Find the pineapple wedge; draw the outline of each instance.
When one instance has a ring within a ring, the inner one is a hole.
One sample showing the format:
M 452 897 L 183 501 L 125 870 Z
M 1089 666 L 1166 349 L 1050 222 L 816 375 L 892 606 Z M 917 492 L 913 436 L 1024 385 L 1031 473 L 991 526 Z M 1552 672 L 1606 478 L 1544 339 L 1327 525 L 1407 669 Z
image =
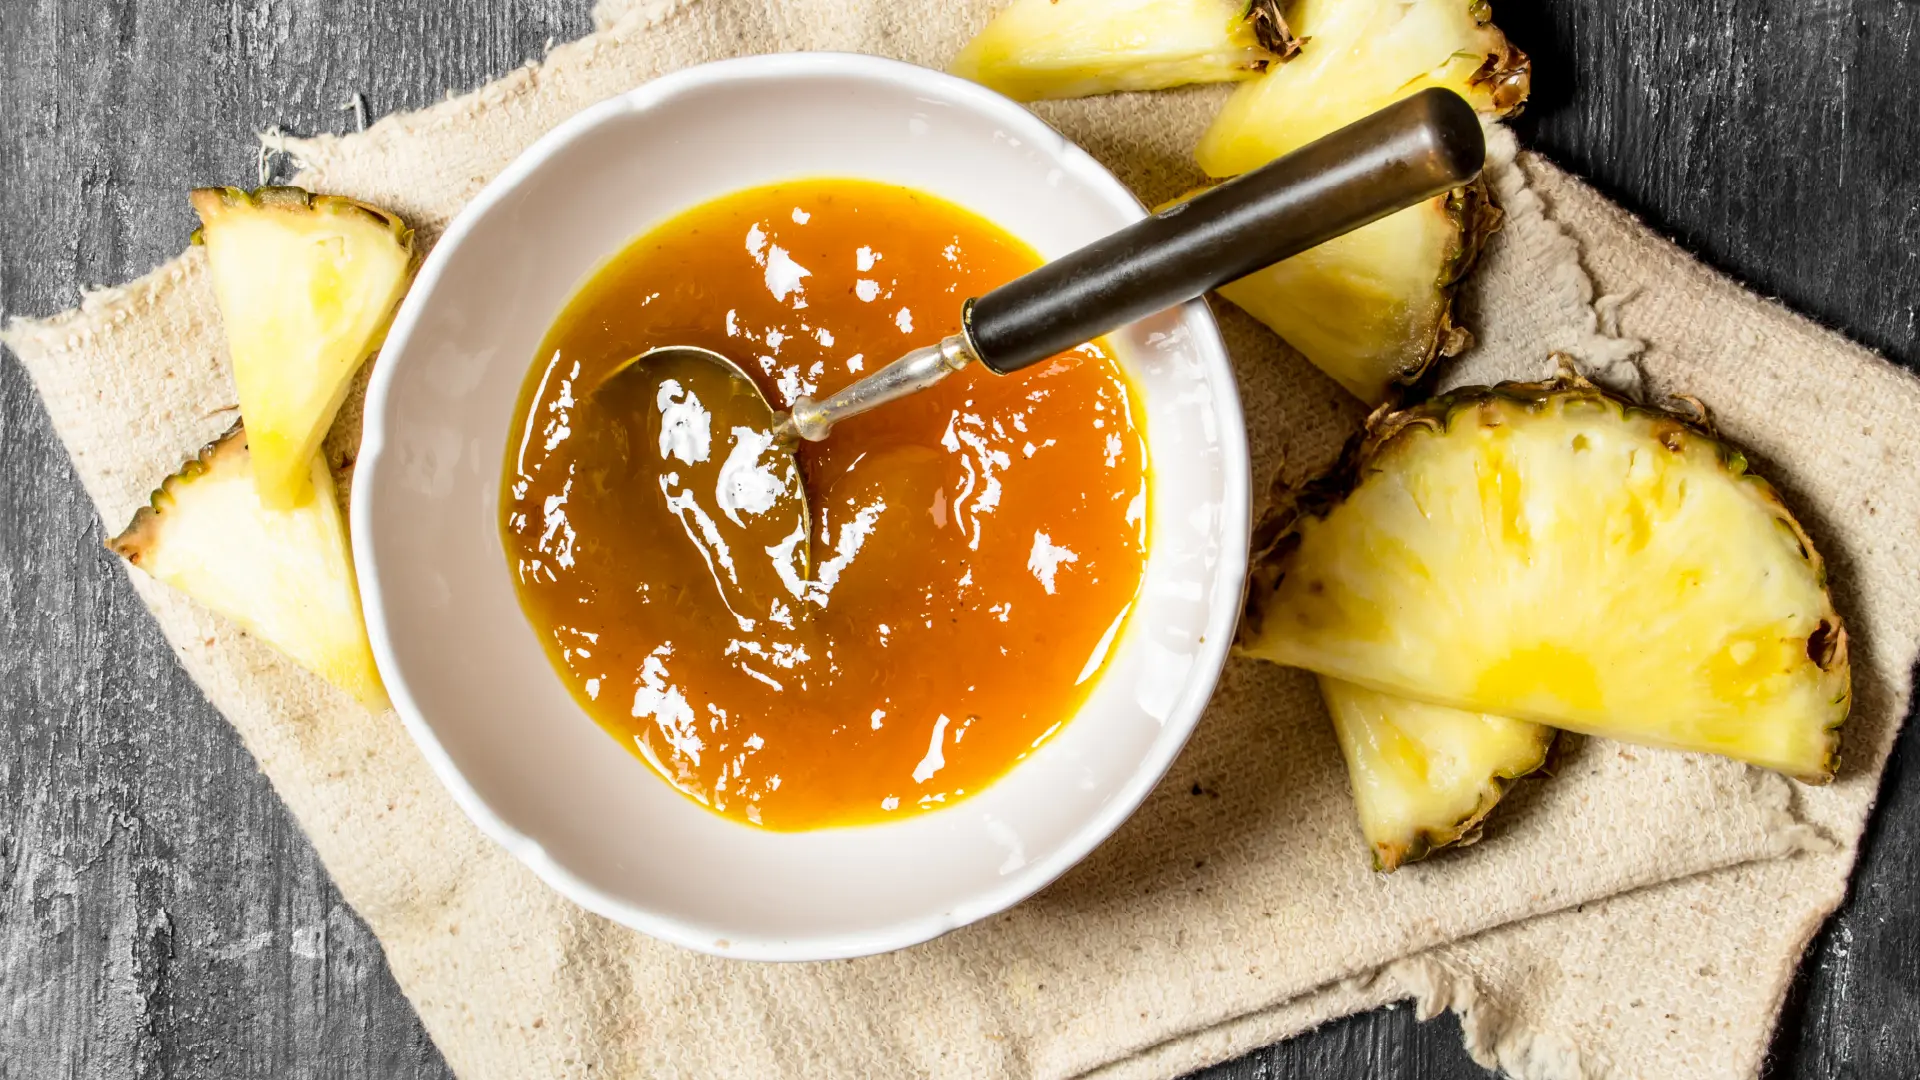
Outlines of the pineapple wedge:
M 1297 56 L 1238 89 L 1225 104 L 1195 150 L 1196 162 L 1211 176 L 1223 178 L 1249 171 L 1415 92 L 1434 85 L 1454 90 L 1487 116 L 1512 116 L 1524 104 L 1530 85 L 1529 61 L 1492 23 L 1488 0 L 1299 0 L 1290 10 L 1289 24 L 1302 42 Z
M 121 534 L 106 545 L 143 571 L 214 610 L 377 711 L 388 706 L 387 697 L 372 658 L 344 527 L 329 468 L 318 453 L 309 457 L 306 477 L 316 496 L 290 511 L 265 507 L 253 484 L 247 433 L 238 425 L 167 479 Z
M 1022 101 L 1081 97 L 1115 92 L 1153 90 L 1194 83 L 1228 82 L 1249 78 L 1290 55 L 1299 47 L 1279 13 L 1280 0 L 1015 0 L 960 51 L 949 71 Z
M 377 348 L 411 275 L 412 233 L 396 216 L 347 198 L 314 195 L 297 188 L 271 187 L 248 193 L 230 187 L 194 190 L 190 198 L 204 225 L 198 236 L 206 247 L 216 297 L 222 313 L 241 410 L 249 432 L 255 479 L 262 502 L 274 508 L 291 508 L 309 499 L 311 463 L 362 362 Z
M 1196 160 L 1208 174 L 1221 178 L 1256 168 L 1419 89 L 1439 85 L 1459 93 L 1487 116 L 1517 113 L 1529 92 L 1530 63 L 1490 22 L 1486 0 L 1302 0 L 1289 10 L 1302 43 L 1298 56 L 1235 91 L 1195 150 Z M 1418 379 L 1436 357 L 1454 355 L 1471 343 L 1471 335 L 1451 321 L 1453 295 L 1501 218 L 1483 182 L 1406 210 L 1224 287 L 1219 293 L 1266 324 L 1353 394 L 1377 405 Z
M 1454 292 L 1478 259 L 1487 238 L 1500 224 L 1501 212 L 1492 205 L 1483 179 L 1473 184 L 1399 212 L 1219 288 L 1219 293 L 1269 327 L 1357 398 L 1376 405 L 1419 378 L 1435 358 L 1455 355 L 1472 343 L 1472 335 L 1451 320 Z
M 1337 469 L 1276 507 L 1258 531 L 1259 557 L 1239 638 L 1243 652 L 1399 696 L 1642 744 L 1722 754 L 1816 783 L 1831 779 L 1851 691 L 1846 635 L 1826 587 L 1822 559 L 1772 487 L 1747 471 L 1745 457 L 1687 418 L 1629 405 L 1566 371 L 1552 382 L 1459 390 L 1403 412 L 1377 415 Z
M 1542 769 L 1556 734 L 1552 728 L 1497 716 L 1460 711 L 1383 694 L 1340 680 L 1322 677 L 1319 681 L 1348 770 L 1361 829 L 1372 850 L 1375 869 L 1386 873 L 1444 847 L 1476 841 L 1483 821 L 1504 794 L 1512 780 Z

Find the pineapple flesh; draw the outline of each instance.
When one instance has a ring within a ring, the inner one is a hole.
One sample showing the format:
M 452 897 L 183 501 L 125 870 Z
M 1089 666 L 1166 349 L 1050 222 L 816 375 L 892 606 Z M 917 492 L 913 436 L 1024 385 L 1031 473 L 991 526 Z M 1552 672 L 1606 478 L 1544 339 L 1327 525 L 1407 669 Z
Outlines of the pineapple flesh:
M 1195 159 L 1210 176 L 1225 177 L 1252 170 L 1418 90 L 1437 85 L 1459 93 L 1489 118 L 1513 115 L 1524 103 L 1530 84 L 1529 61 L 1491 23 L 1486 0 L 1300 0 L 1287 10 L 1302 44 L 1297 55 L 1234 92 L 1196 148 Z M 1224 287 L 1219 293 L 1261 321 L 1362 400 L 1378 405 L 1418 379 L 1436 358 L 1456 354 L 1472 341 L 1452 320 L 1452 297 L 1500 219 L 1483 181 L 1406 210 Z
M 374 664 L 363 619 L 346 533 L 329 469 L 320 454 L 309 455 L 306 477 L 316 496 L 292 509 L 269 508 L 258 495 L 253 479 L 247 432 L 238 425 L 167 479 L 121 534 L 108 542 L 108 547 L 148 574 L 224 616 L 373 709 L 386 708 L 387 697 Z
M 1845 631 L 1827 590 L 1821 558 L 1772 487 L 1748 471 L 1743 456 L 1688 419 L 1626 404 L 1567 372 L 1552 382 L 1460 390 L 1401 413 L 1377 416 L 1334 473 L 1296 492 L 1264 521 L 1240 645 L 1249 654 L 1411 699 L 1642 744 L 1720 754 L 1816 783 L 1831 779 L 1851 693 Z
M 311 464 L 362 362 L 378 347 L 411 275 L 412 232 L 395 216 L 347 198 L 314 195 L 297 188 L 269 187 L 250 193 L 227 187 L 194 190 L 190 198 L 203 223 L 199 238 L 206 247 L 215 294 L 222 313 L 242 415 L 248 428 L 255 480 L 263 503 L 284 510 L 309 500 Z
M 1188 84 L 1236 81 L 1250 78 L 1298 48 L 1279 12 L 1279 0 L 1015 0 L 960 51 L 949 71 L 1022 101 L 1081 97 L 1123 91 L 1145 91 Z
M 1219 293 L 1273 330 L 1358 399 L 1377 405 L 1420 377 L 1435 358 L 1455 355 L 1471 344 L 1472 336 L 1452 321 L 1453 293 L 1477 260 L 1487 236 L 1499 225 L 1500 213 L 1490 202 L 1483 179 L 1471 185 L 1399 212 L 1221 287 Z
M 1319 681 L 1348 770 L 1360 826 L 1373 854 L 1375 868 L 1386 873 L 1447 846 L 1474 842 L 1485 819 L 1513 781 L 1543 768 L 1557 732 L 1548 727 L 1498 716 L 1456 710 L 1388 695 L 1340 680 L 1322 677 Z

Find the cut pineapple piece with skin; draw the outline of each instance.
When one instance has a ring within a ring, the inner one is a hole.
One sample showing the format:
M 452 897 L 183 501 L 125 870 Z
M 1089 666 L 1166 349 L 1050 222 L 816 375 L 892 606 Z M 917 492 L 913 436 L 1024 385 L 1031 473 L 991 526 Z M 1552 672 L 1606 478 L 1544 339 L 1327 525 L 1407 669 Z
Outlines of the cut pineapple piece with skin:
M 1455 289 L 1477 260 L 1487 237 L 1497 228 L 1501 215 L 1488 198 L 1484 180 L 1469 186 L 1394 214 L 1220 288 L 1220 294 L 1268 326 L 1356 397 L 1375 405 L 1418 380 L 1435 358 L 1456 355 L 1472 342 L 1471 334 L 1451 321 Z
M 1319 681 L 1348 769 L 1361 830 L 1372 850 L 1375 868 L 1386 873 L 1447 846 L 1474 842 L 1485 819 L 1514 780 L 1543 768 L 1557 732 L 1542 725 L 1485 714 L 1465 712 L 1384 694 L 1340 680 L 1322 677 Z
M 1460 390 L 1401 413 L 1378 416 L 1331 476 L 1302 488 L 1263 521 L 1240 647 L 1249 654 L 1409 698 L 1637 743 L 1721 754 L 1817 783 L 1831 779 L 1851 693 L 1845 631 L 1826 588 L 1822 560 L 1771 486 L 1748 472 L 1743 456 L 1682 417 L 1628 405 L 1568 373 L 1552 382 Z
M 1302 43 L 1296 56 L 1235 91 L 1195 149 L 1197 164 L 1212 177 L 1229 177 L 1254 169 L 1419 90 L 1438 85 L 1460 94 L 1485 115 L 1507 116 L 1519 111 L 1529 91 L 1529 60 L 1493 25 L 1487 0 L 1301 0 L 1289 9 L 1291 27 Z
M 1022 101 L 1081 97 L 1114 92 L 1152 90 L 1196 83 L 1226 82 L 1249 78 L 1298 48 L 1279 12 L 1279 0 L 1015 0 L 960 51 L 949 71 Z
M 1235 92 L 1198 145 L 1195 159 L 1208 174 L 1221 178 L 1254 169 L 1420 89 L 1438 85 L 1459 93 L 1485 115 L 1510 116 L 1523 105 L 1529 86 L 1529 63 L 1490 22 L 1485 0 L 1302 0 L 1288 10 L 1302 42 L 1298 55 Z M 1362 400 L 1378 405 L 1418 379 L 1436 357 L 1456 355 L 1472 338 L 1451 320 L 1453 295 L 1501 219 L 1482 182 L 1396 214 L 1222 288 L 1219 293 L 1256 317 Z
M 297 508 L 282 510 L 265 507 L 254 488 L 246 431 L 238 425 L 167 479 L 109 548 L 143 571 L 224 616 L 375 710 L 386 708 L 387 698 L 371 654 L 345 531 L 329 468 L 318 454 L 308 458 L 308 477 L 315 495 Z
M 309 466 L 347 393 L 354 373 L 382 340 L 387 324 L 409 281 L 413 234 L 397 217 L 353 200 L 281 187 L 248 193 L 228 187 L 195 190 L 190 198 L 204 225 L 199 235 L 207 250 L 214 288 L 224 321 L 241 411 L 250 433 L 254 473 L 261 498 L 271 507 L 290 508 L 310 498 Z

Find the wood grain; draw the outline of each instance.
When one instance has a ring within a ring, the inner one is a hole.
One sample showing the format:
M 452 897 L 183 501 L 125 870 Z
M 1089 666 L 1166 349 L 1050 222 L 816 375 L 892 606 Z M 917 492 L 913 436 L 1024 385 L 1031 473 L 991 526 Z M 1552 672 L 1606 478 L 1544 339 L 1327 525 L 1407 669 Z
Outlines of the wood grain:
M 342 901 L 243 746 L 187 680 L 131 592 L 17 362 L 0 360 L 0 957 L 0 1077 L 445 1077 L 447 1071 L 387 973 L 378 944 Z M 1894 0 L 1506 1 L 1499 19 L 1536 58 L 1540 76 L 1524 137 L 1728 272 L 1912 366 L 1920 359 L 1920 5 Z M 589 27 L 585 0 L 8 0 L 0 6 L 0 315 L 52 313 L 75 304 L 85 284 L 122 282 L 176 253 L 193 224 L 182 193 L 190 183 L 252 181 L 255 131 L 274 123 L 301 133 L 346 130 L 354 121 L 341 106 L 357 92 L 375 116 L 476 86 Z M 1771 1072 L 1777 1078 L 1920 1077 L 1920 742 L 1910 729 L 1898 748 L 1849 904 L 1818 941 L 1784 1020 Z M 1476 1078 L 1451 1019 L 1418 1025 L 1405 1007 L 1354 1018 L 1202 1074 L 1213 1080 L 1309 1077 Z

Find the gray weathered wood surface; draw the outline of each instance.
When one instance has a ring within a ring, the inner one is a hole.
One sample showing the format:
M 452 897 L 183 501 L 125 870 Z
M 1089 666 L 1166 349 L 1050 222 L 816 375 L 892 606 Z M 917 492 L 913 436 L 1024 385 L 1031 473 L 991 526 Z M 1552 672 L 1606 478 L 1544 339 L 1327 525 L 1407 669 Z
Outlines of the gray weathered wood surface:
M 447 1071 L 388 974 L 377 942 L 346 906 L 236 737 L 179 670 L 100 541 L 101 533 L 18 363 L 0 360 L 0 1071 L 0 1077 L 443 1077 Z M 1920 365 L 1920 5 L 1906 0 L 1506 1 L 1499 16 L 1541 66 L 1525 136 L 1718 266 L 1909 365 Z M 0 2 L 0 314 L 46 315 L 76 303 L 81 286 L 124 281 L 177 252 L 191 226 L 184 186 L 251 177 L 255 131 L 275 122 L 301 133 L 346 128 L 348 95 L 360 92 L 377 115 L 478 85 L 589 26 L 582 0 L 7 0 Z M 1902 739 L 1849 904 L 1817 942 L 1775 1043 L 1775 1077 L 1920 1077 L 1920 737 Z M 1476 1077 L 1451 1020 L 1417 1025 L 1405 1007 L 1349 1020 L 1210 1072 L 1210 1077 Z

